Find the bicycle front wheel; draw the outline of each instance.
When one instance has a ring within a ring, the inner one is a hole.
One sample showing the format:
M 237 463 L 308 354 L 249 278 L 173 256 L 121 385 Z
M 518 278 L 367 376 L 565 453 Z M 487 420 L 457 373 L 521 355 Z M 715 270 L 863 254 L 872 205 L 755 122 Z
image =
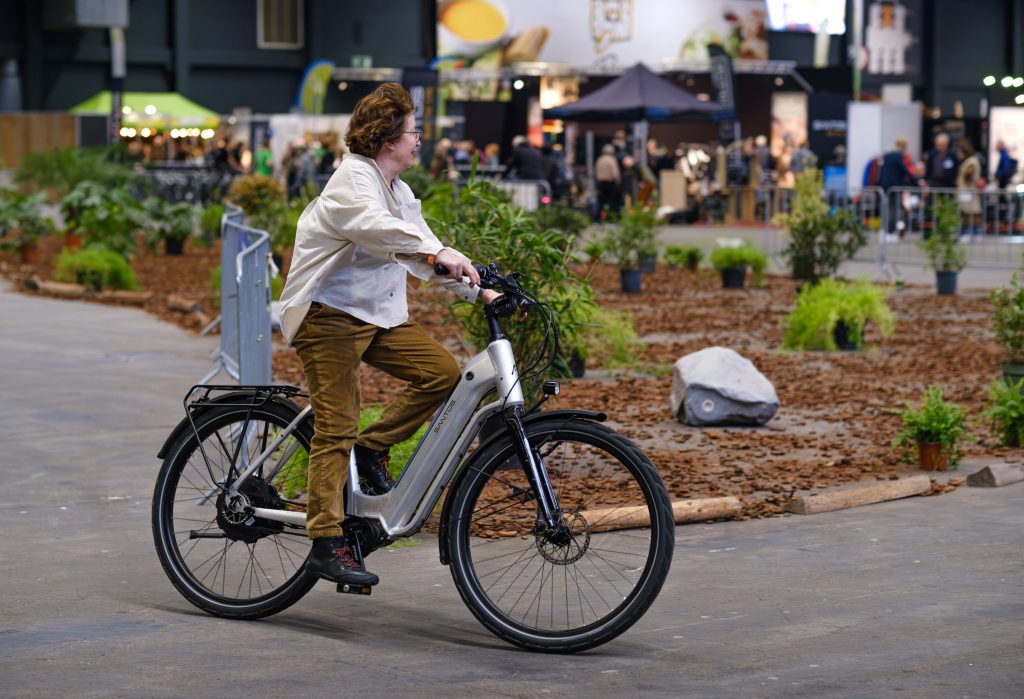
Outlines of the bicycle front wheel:
M 511 441 L 502 440 L 470 463 L 455 492 L 447 531 L 452 573 L 462 598 L 485 627 L 506 641 L 531 650 L 563 652 L 582 651 L 607 642 L 633 625 L 652 604 L 667 577 L 674 547 L 674 526 L 669 498 L 660 475 L 639 447 L 607 427 L 593 422 L 573 419 L 526 426 L 530 442 L 543 458 L 564 525 L 561 536 L 552 536 L 539 524 L 536 501 Z
M 155 546 L 166 573 L 178 591 L 192 603 L 212 615 L 238 619 L 257 619 L 281 611 L 295 602 L 313 587 L 317 579 L 303 570 L 311 546 L 304 529 L 254 517 L 249 508 L 256 507 L 304 511 L 306 477 L 311 430 L 307 421 L 286 437 L 257 471 L 242 483 L 237 499 L 226 495 L 226 486 L 275 441 L 296 415 L 298 409 L 271 401 L 255 408 L 227 406 L 209 409 L 196 420 L 196 433 L 188 432 L 170 449 L 159 475 L 152 504 L 152 521 Z

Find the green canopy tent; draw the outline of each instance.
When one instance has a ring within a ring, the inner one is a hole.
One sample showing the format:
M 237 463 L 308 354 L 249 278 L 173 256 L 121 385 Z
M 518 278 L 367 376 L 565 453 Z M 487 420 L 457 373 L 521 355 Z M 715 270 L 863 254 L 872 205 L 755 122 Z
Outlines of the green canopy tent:
M 196 127 L 206 129 L 216 129 L 220 123 L 220 114 L 201 106 L 176 92 L 126 92 L 121 94 L 123 107 L 121 122 L 126 127 L 147 127 L 157 130 L 175 127 Z M 92 97 L 72 107 L 69 112 L 79 114 L 110 114 L 112 107 L 112 96 L 110 91 L 101 91 Z

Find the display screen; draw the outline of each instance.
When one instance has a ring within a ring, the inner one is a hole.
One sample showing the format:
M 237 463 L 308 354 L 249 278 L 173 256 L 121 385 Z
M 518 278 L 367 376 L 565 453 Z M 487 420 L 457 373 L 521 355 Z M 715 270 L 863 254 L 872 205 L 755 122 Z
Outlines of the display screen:
M 797 31 L 817 33 L 824 28 L 829 34 L 844 34 L 846 30 L 845 18 L 846 12 L 846 0 L 767 0 L 769 30 L 778 31 Z

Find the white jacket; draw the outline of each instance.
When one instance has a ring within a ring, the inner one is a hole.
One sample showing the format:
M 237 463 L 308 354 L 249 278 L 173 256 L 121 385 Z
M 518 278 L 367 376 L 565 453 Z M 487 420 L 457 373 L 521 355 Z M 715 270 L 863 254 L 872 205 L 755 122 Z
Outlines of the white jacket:
M 444 247 L 423 220 L 419 202 L 405 183 L 398 178 L 390 185 L 373 159 L 347 153 L 322 193 L 305 208 L 298 222 L 292 262 L 281 297 L 283 336 L 291 343 L 312 301 L 318 301 L 347 312 L 364 321 L 387 329 L 407 321 L 406 271 L 422 279 L 438 281 L 467 301 L 475 302 L 481 290 L 450 279 L 437 276 L 426 262 L 396 259 L 396 255 L 436 254 Z

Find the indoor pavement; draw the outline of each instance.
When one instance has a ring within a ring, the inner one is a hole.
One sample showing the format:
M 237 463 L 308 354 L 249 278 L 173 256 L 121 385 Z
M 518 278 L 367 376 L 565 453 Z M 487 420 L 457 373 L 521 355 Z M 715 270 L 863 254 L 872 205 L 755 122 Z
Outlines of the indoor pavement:
M 681 526 L 669 580 L 654 606 L 634 628 L 601 648 L 577 655 L 537 655 L 516 650 L 490 635 L 463 606 L 431 535 L 370 556 L 367 565 L 383 579 L 371 597 L 340 595 L 324 582 L 288 611 L 259 622 L 227 622 L 197 611 L 176 592 L 160 568 L 150 534 L 150 501 L 162 439 L 182 417 L 182 394 L 209 369 L 214 340 L 195 337 L 138 310 L 20 295 L 3 286 L 0 291 L 0 358 L 4 447 L 0 454 L 0 590 L 0 696 L 153 697 L 365 696 L 370 697 L 623 697 L 1018 697 L 1024 694 L 1023 482 L 1000 489 L 961 488 L 940 497 L 916 498 L 828 514 Z

